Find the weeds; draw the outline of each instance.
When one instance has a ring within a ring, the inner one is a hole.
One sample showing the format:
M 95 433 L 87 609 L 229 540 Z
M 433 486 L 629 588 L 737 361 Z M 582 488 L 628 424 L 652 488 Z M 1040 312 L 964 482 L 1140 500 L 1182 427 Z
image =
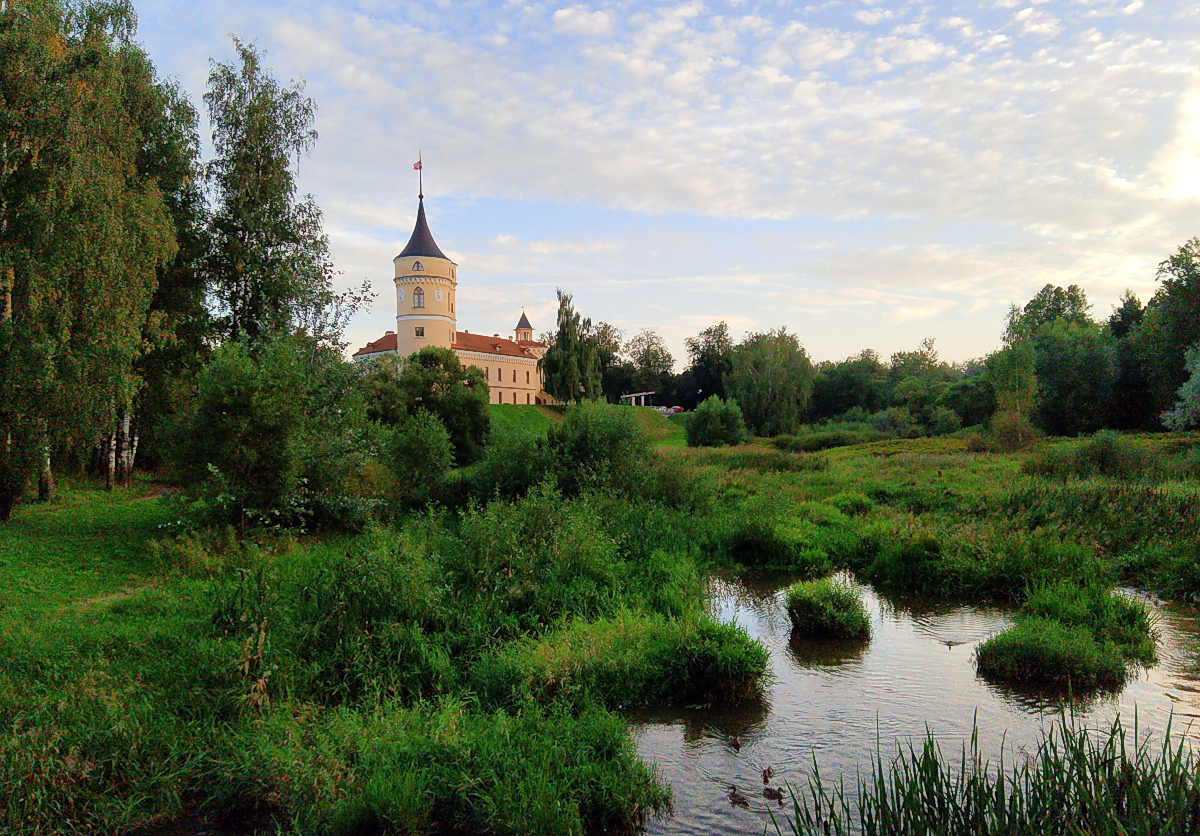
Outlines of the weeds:
M 1096 836 L 1123 836 L 1133 833 L 1179 836 L 1200 832 L 1200 765 L 1182 737 L 1172 738 L 1169 727 L 1158 750 L 1134 728 L 1130 739 L 1118 717 L 1107 732 L 1093 732 L 1065 720 L 1056 728 L 1045 732 L 1036 753 L 1010 766 L 989 763 L 980 750 L 977 730 L 958 758 L 945 756 L 931 730 L 920 748 L 910 744 L 885 765 L 882 752 L 877 753 L 868 777 L 859 779 L 857 798 L 849 798 L 843 786 L 827 787 L 816 768 L 805 793 L 792 793 L 792 818 L 784 823 L 795 836 L 886 836 L 915 836 L 926 834 L 974 834 L 978 836 L 1042 836 L 1046 834 L 1092 834 Z M 777 834 L 783 832 L 780 822 L 772 816 Z

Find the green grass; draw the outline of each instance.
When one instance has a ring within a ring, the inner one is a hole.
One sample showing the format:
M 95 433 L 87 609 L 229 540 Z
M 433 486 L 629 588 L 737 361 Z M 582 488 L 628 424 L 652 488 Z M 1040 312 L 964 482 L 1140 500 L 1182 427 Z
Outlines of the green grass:
M 870 620 L 858 592 L 847 582 L 833 577 L 810 581 L 801 581 L 789 588 L 787 596 L 789 615 L 794 632 L 804 636 L 826 638 L 861 639 L 870 637 Z
M 550 427 L 562 421 L 564 414 L 560 408 L 536 405 L 529 406 L 490 404 L 488 408 L 491 430 L 495 433 L 512 433 L 545 437 Z
M 1016 754 L 1016 763 L 988 763 L 974 734 L 959 756 L 943 753 L 931 729 L 922 746 L 902 747 L 886 765 L 881 751 L 872 762 L 869 777 L 859 777 L 856 795 L 847 793 L 844 785 L 825 781 L 816 769 L 805 793 L 792 793 L 791 817 L 782 822 L 772 815 L 775 832 L 782 833 L 785 827 L 797 836 L 925 836 L 929 834 L 974 834 L 978 836 L 1042 836 L 1046 834 L 1088 834 L 1092 836 L 1127 836 L 1133 834 L 1184 836 L 1200 832 L 1200 764 L 1183 736 L 1171 737 L 1170 731 L 1155 745 L 1135 728 L 1127 735 L 1119 717 L 1108 731 L 1090 731 L 1067 721 L 1045 733 L 1036 751 L 1027 757 Z
M 686 447 L 686 434 L 683 422 L 676 416 L 665 416 L 650 407 L 625 407 L 633 411 L 637 424 L 655 447 Z

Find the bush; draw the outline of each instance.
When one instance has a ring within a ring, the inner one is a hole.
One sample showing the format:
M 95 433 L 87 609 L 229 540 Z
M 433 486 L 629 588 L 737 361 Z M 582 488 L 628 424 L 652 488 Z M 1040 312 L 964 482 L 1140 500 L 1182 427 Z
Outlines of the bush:
M 644 483 L 646 459 L 651 455 L 649 441 L 639 427 L 631 409 L 596 403 L 586 403 L 569 409 L 563 422 L 548 429 L 547 446 L 554 460 L 560 486 L 565 495 L 574 496 L 585 490 L 601 488 L 618 492 L 636 491 Z
M 849 583 L 834 578 L 825 578 L 819 580 L 798 582 L 788 590 L 788 610 L 794 632 L 807 636 L 852 639 L 868 638 L 871 631 L 869 618 L 858 593 Z
M 913 429 L 913 422 L 912 415 L 906 407 L 892 407 L 869 416 L 868 421 L 876 432 L 887 437 L 906 437 Z
M 1120 649 L 1111 641 L 1098 642 L 1090 631 L 1082 627 L 1066 625 L 1054 619 L 1035 616 L 1022 619 L 1013 627 L 987 640 L 976 648 L 976 663 L 979 674 L 992 681 L 1008 684 L 1048 686 L 1079 692 L 1098 689 L 1115 690 L 1124 686 L 1126 675 L 1126 661 Z
M 365 408 L 358 390 L 355 370 L 334 352 L 298 335 L 268 343 L 253 353 L 239 343 L 226 344 L 214 352 L 211 363 L 201 374 L 195 411 L 183 420 L 173 444 L 172 458 L 197 513 L 205 522 L 303 527 L 317 522 L 361 524 L 362 503 L 339 501 L 350 493 L 348 483 L 367 458 L 378 452 L 378 442 L 365 418 Z
M 734 399 L 724 400 L 714 394 L 701 403 L 689 418 L 685 428 L 688 447 L 717 447 L 740 444 L 747 440 L 748 436 L 741 410 Z
M 404 417 L 395 429 L 389 449 L 389 463 L 397 480 L 399 500 L 404 507 L 411 508 L 420 507 L 439 499 L 447 474 L 454 462 L 454 450 L 449 433 L 438 416 L 420 408 L 413 415 Z
M 464 367 L 453 352 L 447 349 L 430 346 L 398 362 L 392 358 L 379 358 L 368 363 L 364 372 L 362 388 L 365 392 L 369 417 L 387 426 L 397 426 L 407 417 L 423 409 L 435 414 L 443 423 L 454 447 L 455 460 L 460 466 L 475 462 L 482 455 L 491 424 L 488 409 L 489 390 L 483 370 L 475 367 Z
M 472 477 L 475 498 L 483 503 L 495 498 L 516 499 L 547 479 L 555 480 L 555 463 L 545 439 L 533 434 L 502 432 L 493 434 L 489 441 L 483 460 L 478 463 Z

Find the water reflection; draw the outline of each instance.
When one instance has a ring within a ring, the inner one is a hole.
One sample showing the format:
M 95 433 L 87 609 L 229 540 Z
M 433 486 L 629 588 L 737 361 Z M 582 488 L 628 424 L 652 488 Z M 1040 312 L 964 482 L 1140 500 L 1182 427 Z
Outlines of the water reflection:
M 715 578 L 710 587 L 711 609 L 717 617 L 739 624 L 763 643 L 770 653 L 771 676 L 760 701 L 736 707 L 665 710 L 631 715 L 641 756 L 657 764 L 675 791 L 674 817 L 651 824 L 651 833 L 762 833 L 776 802 L 761 797 L 763 768 L 773 767 L 773 784 L 804 788 L 815 758 L 824 777 L 853 784 L 857 769 L 868 767 L 879 746 L 887 759 L 898 745 L 933 732 L 947 752 L 955 752 L 977 724 L 982 752 L 995 760 L 1004 745 L 1006 763 L 1016 751 L 1032 751 L 1043 729 L 1072 709 L 1068 695 L 1016 691 L 991 685 L 976 677 L 972 651 L 982 641 L 1011 624 L 1011 612 L 1005 608 L 964 606 L 911 598 L 885 600 L 866 587 L 863 598 L 872 622 L 872 638 L 866 642 L 815 641 L 792 636 L 784 592 L 796 575 L 760 572 L 737 578 Z M 1194 609 L 1146 599 L 1158 621 L 1160 663 L 1137 674 L 1122 692 L 1074 700 L 1075 717 L 1086 726 L 1106 729 L 1116 714 L 1132 718 L 1136 706 L 1140 729 L 1161 733 L 1174 711 L 1174 731 L 1181 731 L 1192 717 L 1200 717 L 1200 684 L 1196 672 L 1196 637 L 1200 627 Z M 729 786 L 736 784 L 748 799 L 748 810 L 729 804 Z M 1200 740 L 1200 723 L 1189 732 Z

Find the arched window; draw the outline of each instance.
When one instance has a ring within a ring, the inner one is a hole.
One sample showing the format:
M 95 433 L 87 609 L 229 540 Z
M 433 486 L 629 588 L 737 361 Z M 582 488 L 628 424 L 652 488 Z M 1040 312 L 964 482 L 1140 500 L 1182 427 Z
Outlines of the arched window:
M 419 272 L 424 271 L 424 266 L 419 262 L 414 262 L 412 269 L 415 272 Z
M 417 286 L 413 293 L 413 308 L 425 308 L 425 295 L 423 289 Z

